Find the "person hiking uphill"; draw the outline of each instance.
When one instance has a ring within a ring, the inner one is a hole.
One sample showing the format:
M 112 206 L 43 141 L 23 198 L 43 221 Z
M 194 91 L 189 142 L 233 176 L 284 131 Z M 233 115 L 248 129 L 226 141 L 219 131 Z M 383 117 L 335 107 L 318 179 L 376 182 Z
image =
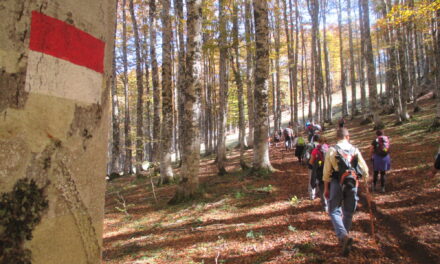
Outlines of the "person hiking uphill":
M 432 177 L 434 177 L 438 171 L 439 169 L 440 171 L 440 146 L 439 148 L 436 155 L 435 154 L 434 165 L 432 169 L 430 175 Z
M 293 144 L 295 147 L 295 155 L 298 159 L 299 163 L 303 162 L 302 161 L 303 152 L 306 145 L 304 137 L 300 134 L 296 137 L 295 138 Z
M 290 125 L 283 130 L 283 131 L 285 142 L 285 144 L 286 150 L 294 148 L 293 147 L 292 143 L 293 141 L 293 131 L 290 124 L 288 124 Z
M 381 185 L 381 192 L 384 193 L 385 191 L 385 187 L 386 171 L 390 170 L 391 165 L 390 150 L 390 146 L 389 139 L 382 130 L 377 130 L 376 133 L 377 138 L 372 142 L 370 150 L 371 156 L 373 163 L 374 176 L 373 178 L 372 191 L 375 192 L 376 190 L 376 184 L 380 173 Z
M 342 246 L 342 252 L 344 256 L 348 256 L 353 243 L 353 238 L 348 235 L 351 228 L 353 215 L 355 211 L 358 199 L 357 193 L 359 180 L 360 175 L 365 182 L 368 175 L 368 167 L 366 163 L 358 149 L 349 143 L 349 131 L 345 128 L 337 130 L 337 137 L 338 141 L 336 145 L 330 148 L 325 157 L 323 176 L 325 197 L 328 199 L 328 211 L 336 234 Z
M 312 150 L 311 157 L 309 161 L 309 165 L 312 169 L 312 173 L 310 178 L 309 187 L 309 195 L 311 188 L 318 188 L 321 204 L 323 206 L 323 210 L 327 212 L 328 210 L 327 206 L 327 202 L 324 196 L 323 170 L 324 166 L 325 156 L 328 151 L 329 147 L 327 143 L 327 140 L 325 136 L 319 136 L 319 144 Z
M 308 191 L 310 200 L 314 200 L 315 198 L 316 184 L 311 184 L 311 180 L 313 171 L 313 166 L 309 164 L 309 162 L 311 158 L 312 151 L 316 148 L 320 139 L 320 136 L 321 135 L 317 134 L 313 136 L 312 142 L 306 144 L 305 148 L 303 152 L 303 156 L 302 158 L 305 162 L 308 167 L 308 180 L 309 178 Z

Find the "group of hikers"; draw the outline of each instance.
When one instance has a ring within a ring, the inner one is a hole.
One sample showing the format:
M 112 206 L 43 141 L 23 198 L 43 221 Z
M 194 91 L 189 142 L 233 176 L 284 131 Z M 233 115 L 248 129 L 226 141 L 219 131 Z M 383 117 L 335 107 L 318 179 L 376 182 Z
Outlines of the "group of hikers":
M 321 134 L 321 126 L 307 121 L 304 134 L 294 133 L 290 124 L 281 133 L 277 132 L 280 141 L 284 137 L 286 150 L 295 148 L 295 155 L 300 163 L 308 165 L 308 188 L 309 198 L 313 200 L 318 194 L 323 210 L 329 214 L 336 234 L 342 247 L 342 253 L 346 257 L 352 249 L 353 239 L 349 234 L 351 228 L 353 215 L 356 209 L 358 199 L 357 190 L 360 182 L 364 182 L 368 189 L 368 166 L 359 149 L 351 144 L 349 131 L 345 126 L 345 120 L 340 119 L 338 123 L 339 127 L 337 131 L 337 143 L 330 147 L 326 137 Z M 374 175 L 371 185 L 371 190 L 375 193 L 377 183 L 380 177 L 381 192 L 385 192 L 386 172 L 391 168 L 390 147 L 390 142 L 383 130 L 376 130 L 376 138 L 371 142 L 370 153 L 370 159 L 373 165 Z M 307 144 L 303 136 L 307 136 Z

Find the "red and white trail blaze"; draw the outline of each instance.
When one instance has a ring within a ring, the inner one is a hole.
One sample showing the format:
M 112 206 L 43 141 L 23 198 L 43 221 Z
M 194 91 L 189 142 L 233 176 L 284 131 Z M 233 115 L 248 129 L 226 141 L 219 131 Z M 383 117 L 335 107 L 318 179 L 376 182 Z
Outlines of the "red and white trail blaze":
M 102 87 L 103 74 L 104 70 L 104 61 L 105 43 L 99 39 L 69 24 L 36 11 L 32 12 L 31 32 L 29 48 L 28 66 L 26 80 L 26 90 L 29 92 L 43 94 L 77 101 L 85 103 L 100 103 L 101 90 L 96 87 Z

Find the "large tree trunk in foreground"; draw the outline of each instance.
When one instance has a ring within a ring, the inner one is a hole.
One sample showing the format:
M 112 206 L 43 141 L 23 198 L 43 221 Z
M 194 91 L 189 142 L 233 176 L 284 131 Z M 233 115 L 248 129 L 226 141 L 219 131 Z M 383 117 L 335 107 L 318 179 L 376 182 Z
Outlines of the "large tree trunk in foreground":
M 200 104 L 200 96 L 202 85 L 202 57 L 201 59 L 202 51 L 202 0 L 187 0 L 188 19 L 187 20 L 187 46 L 186 69 L 186 84 L 182 93 L 184 97 L 184 106 L 183 135 L 185 138 L 185 145 L 183 146 L 181 176 L 181 181 L 173 199 L 169 202 L 174 203 L 193 198 L 197 191 L 199 186 L 200 145 L 199 132 Z
M 169 182 L 173 179 L 173 173 L 171 165 L 171 159 L 172 147 L 171 149 L 173 126 L 173 101 L 172 70 L 172 60 L 171 56 L 172 50 L 171 44 L 172 40 L 172 28 L 170 16 L 170 7 L 171 5 L 170 0 L 162 0 L 162 36 L 163 40 L 162 49 L 162 112 L 161 137 L 160 169 L 161 183 L 165 184 Z
M 135 16 L 133 0 L 130 0 L 129 5 L 135 40 L 136 67 L 136 73 L 137 95 L 137 104 L 136 108 L 137 112 L 136 125 L 136 173 L 138 174 L 141 172 L 143 159 L 143 139 L 144 135 L 143 130 L 143 96 L 144 92 L 143 83 L 143 78 L 141 60 L 142 60 L 141 55 L 140 40 L 137 21 Z
M 253 169 L 258 171 L 261 170 L 272 170 L 269 158 L 269 150 L 267 141 L 268 133 L 268 127 L 267 123 L 268 115 L 268 88 L 269 66 L 269 42 L 268 19 L 268 10 L 267 1 L 253 0 L 255 27 L 256 51 L 255 87 L 254 95 L 255 105 L 255 119 L 254 142 L 254 148 Z
M 122 0 L 122 16 L 123 22 L 122 45 L 122 51 L 123 55 L 122 56 L 124 72 L 123 75 L 123 81 L 125 101 L 125 119 L 124 125 L 125 147 L 124 174 L 130 174 L 133 172 L 132 167 L 132 145 L 130 132 L 131 130 L 130 119 L 129 98 L 128 75 L 128 69 L 127 46 L 127 38 L 126 15 L 126 0 Z
M 363 29 L 365 44 L 365 48 L 367 67 L 367 71 L 369 91 L 369 108 L 370 112 L 373 116 L 374 125 L 375 129 L 379 129 L 383 127 L 383 124 L 379 115 L 379 111 L 377 99 L 377 84 L 373 53 L 371 36 L 370 32 L 370 28 L 369 9 L 368 0 L 362 0 L 362 13 L 364 25 L 364 31 Z
M 217 157 L 217 167 L 219 175 L 223 175 L 227 173 L 224 165 L 226 156 L 226 132 L 227 110 L 229 71 L 228 66 L 228 58 L 227 35 L 227 23 L 226 16 L 225 12 L 226 6 L 225 0 L 220 1 L 219 11 L 220 29 L 219 27 L 220 34 L 219 38 L 220 52 L 219 65 L 220 69 L 219 76 L 220 100 L 220 107 L 218 115 L 219 120 L 218 127 L 219 136 L 218 140 Z
M 149 18 L 150 40 L 150 53 L 152 69 L 152 75 L 153 97 L 153 107 L 154 111 L 153 120 L 153 145 L 152 158 L 153 162 L 159 161 L 160 154 L 159 149 L 160 128 L 161 116 L 161 101 L 159 81 L 159 73 L 157 60 L 156 49 L 156 0 L 149 0 Z
M 68 0 L 50 1 L 2 0 L 0 4 L 0 157 L 0 264 L 101 263 L 106 185 L 105 177 L 111 109 L 110 92 L 115 31 L 115 1 L 72 1 Z

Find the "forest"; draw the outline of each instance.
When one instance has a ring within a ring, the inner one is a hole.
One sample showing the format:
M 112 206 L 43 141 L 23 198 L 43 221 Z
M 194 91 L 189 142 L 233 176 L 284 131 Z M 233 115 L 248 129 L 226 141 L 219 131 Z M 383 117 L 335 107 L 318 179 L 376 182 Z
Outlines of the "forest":
M 438 206 L 440 189 L 439 176 L 429 176 L 439 143 L 440 109 L 440 0 L 434 0 L 180 0 L 117 0 L 113 66 L 111 82 L 111 126 L 109 132 L 103 262 L 108 263 L 433 263 L 440 261 L 440 211 Z M 308 168 L 299 163 L 292 150 L 274 142 L 275 134 L 290 126 L 296 138 L 307 133 L 306 123 L 318 124 L 332 146 L 336 141 L 338 124 L 343 120 L 350 133 L 351 143 L 357 146 L 369 165 L 372 179 L 369 149 L 376 130 L 384 131 L 391 139 L 392 168 L 387 175 L 386 193 L 371 193 L 361 186 L 359 208 L 353 224 L 355 242 L 350 258 L 342 258 L 328 215 L 321 211 L 319 199 L 307 199 Z

